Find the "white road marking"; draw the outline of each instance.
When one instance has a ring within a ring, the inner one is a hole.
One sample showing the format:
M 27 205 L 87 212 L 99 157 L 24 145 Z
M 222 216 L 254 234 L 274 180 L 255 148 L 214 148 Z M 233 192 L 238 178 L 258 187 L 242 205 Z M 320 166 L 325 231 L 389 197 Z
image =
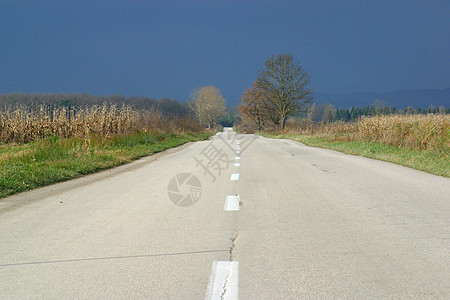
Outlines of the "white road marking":
M 239 211 L 239 207 L 240 199 L 238 195 L 227 195 L 226 198 L 225 207 L 224 205 L 224 210 L 229 211 Z
M 240 151 L 238 150 L 237 149 L 236 154 L 240 154 Z
M 240 165 L 240 163 L 234 163 L 235 168 L 236 167 L 239 167 Z
M 239 173 L 233 173 L 230 178 L 230 180 L 234 181 L 239 180 Z
M 240 141 L 237 141 L 238 146 L 240 143 Z
M 239 160 L 240 158 L 241 157 L 237 156 L 236 155 L 235 160 Z
M 212 271 L 208 285 L 205 299 L 208 300 L 224 299 L 227 300 L 238 300 L 238 261 L 213 261 Z

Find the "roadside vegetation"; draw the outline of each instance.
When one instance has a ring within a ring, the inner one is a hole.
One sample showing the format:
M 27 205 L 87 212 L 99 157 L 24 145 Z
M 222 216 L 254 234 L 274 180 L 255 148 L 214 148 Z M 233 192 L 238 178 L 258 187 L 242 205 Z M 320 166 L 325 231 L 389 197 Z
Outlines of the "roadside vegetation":
M 267 59 L 255 82 L 241 97 L 241 103 L 238 107 L 241 123 L 236 127 L 240 132 L 247 133 L 257 132 L 262 135 L 275 138 L 288 138 L 299 141 L 307 145 L 331 149 L 350 154 L 358 155 L 391 162 L 450 178 L 450 112 L 448 108 L 431 106 L 427 109 L 407 107 L 403 109 L 397 109 L 380 100 L 375 100 L 373 105 L 361 108 L 339 109 L 329 104 L 317 105 L 312 102 L 312 90 L 308 88 L 310 76 L 294 59 L 291 55 L 281 54 Z
M 339 122 L 318 124 L 307 120 L 290 120 L 285 132 L 265 132 L 261 134 L 267 137 L 292 139 L 310 146 L 325 148 L 339 151 L 344 153 L 362 156 L 394 163 L 419 170 L 446 177 L 450 177 L 450 115 L 433 115 L 395 115 L 371 117 L 363 117 L 359 121 L 350 123 Z
M 162 111 L 152 107 L 138 110 L 131 106 L 123 104 L 112 104 L 90 105 L 79 107 L 65 105 L 31 104 L 13 107 L 7 107 L 0 111 L 0 197 L 3 197 L 53 183 L 69 179 L 126 163 L 141 157 L 183 144 L 187 142 L 208 139 L 214 132 L 204 130 L 200 123 L 187 115 L 182 114 L 167 116 Z

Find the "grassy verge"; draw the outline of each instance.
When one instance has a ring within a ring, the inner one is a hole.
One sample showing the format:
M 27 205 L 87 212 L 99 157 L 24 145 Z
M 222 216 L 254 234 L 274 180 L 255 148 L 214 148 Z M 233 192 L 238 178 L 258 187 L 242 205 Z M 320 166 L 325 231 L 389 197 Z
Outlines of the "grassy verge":
M 406 148 L 400 148 L 381 144 L 356 141 L 345 142 L 341 141 L 334 141 L 314 136 L 289 134 L 274 134 L 264 133 L 260 135 L 272 138 L 283 138 L 295 140 L 305 144 L 305 145 L 335 150 L 348 154 L 356 155 L 385 161 L 434 174 L 446 177 L 450 177 L 450 156 L 448 151 L 435 151 L 431 152 L 427 151 L 413 150 Z
M 62 139 L 56 137 L 21 145 L 14 145 L 10 144 L 0 145 L 0 198 L 24 191 L 77 177 L 130 162 L 141 157 L 193 141 L 205 140 L 211 136 L 212 132 L 193 134 L 186 134 L 139 132 L 109 137 L 93 137 L 89 140 L 72 138 Z

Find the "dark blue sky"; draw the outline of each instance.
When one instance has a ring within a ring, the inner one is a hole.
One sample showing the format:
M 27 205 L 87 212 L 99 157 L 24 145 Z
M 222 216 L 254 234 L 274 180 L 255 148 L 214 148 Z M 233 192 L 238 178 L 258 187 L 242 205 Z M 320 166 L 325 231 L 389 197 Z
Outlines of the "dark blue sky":
M 380 92 L 403 89 L 441 89 L 450 87 L 450 0 L 364 1 L 246 1 L 170 1 L 92 1 L 43 1 L 0 0 L 0 94 L 15 92 L 42 93 L 51 92 L 105 94 L 140 95 L 155 98 L 167 97 L 183 101 L 189 98 L 192 89 L 206 85 L 216 85 L 230 104 L 236 104 L 240 96 L 254 81 L 266 58 L 272 54 L 291 53 L 312 75 L 312 86 L 315 92 L 340 93 L 363 91 Z

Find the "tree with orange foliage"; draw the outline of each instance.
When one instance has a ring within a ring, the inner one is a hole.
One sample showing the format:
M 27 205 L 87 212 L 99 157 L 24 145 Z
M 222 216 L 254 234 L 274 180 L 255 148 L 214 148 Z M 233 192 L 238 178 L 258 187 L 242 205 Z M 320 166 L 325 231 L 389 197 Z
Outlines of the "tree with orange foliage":
M 250 89 L 247 90 L 241 97 L 241 103 L 238 107 L 239 112 L 246 116 L 256 124 L 258 131 L 262 130 L 265 124 L 265 97 L 255 81 Z

